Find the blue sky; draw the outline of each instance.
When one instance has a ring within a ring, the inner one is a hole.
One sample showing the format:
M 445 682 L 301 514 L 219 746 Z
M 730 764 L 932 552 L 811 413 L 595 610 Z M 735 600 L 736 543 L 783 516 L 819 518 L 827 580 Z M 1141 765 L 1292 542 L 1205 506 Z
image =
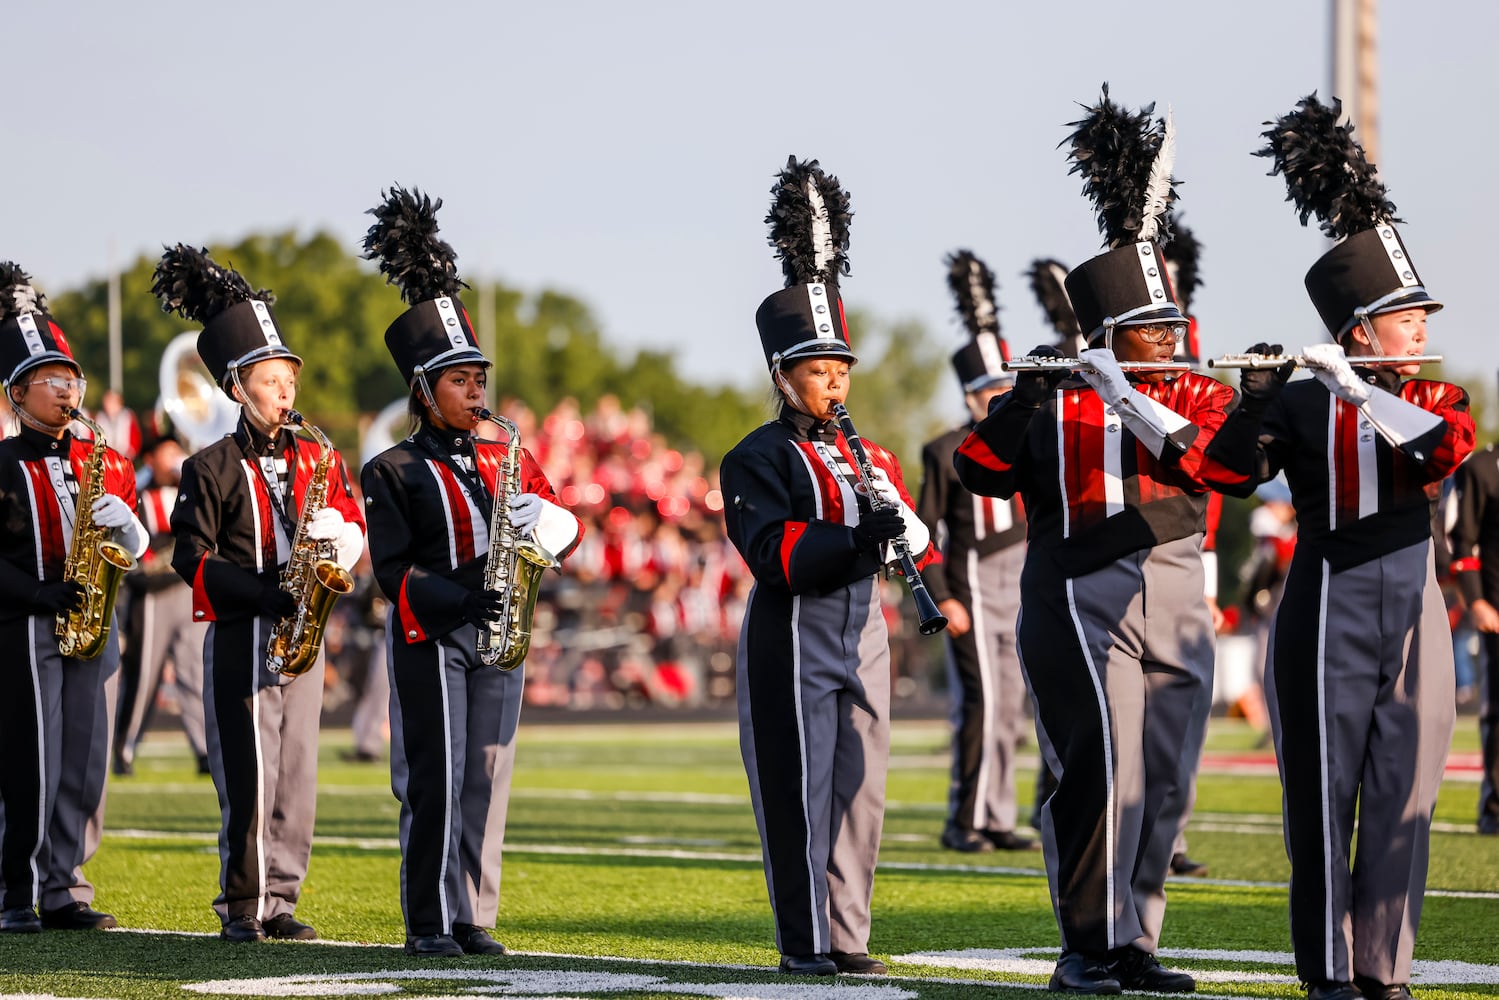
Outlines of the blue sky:
M 1021 273 L 1036 255 L 1077 263 L 1100 249 L 1092 213 L 1056 144 L 1103 80 L 1122 103 L 1174 106 L 1182 212 L 1206 248 L 1197 305 L 1205 351 L 1217 354 L 1266 338 L 1297 346 L 1322 336 L 1300 279 L 1324 245 L 1315 230 L 1303 230 L 1255 150 L 1263 123 L 1313 89 L 1328 94 L 1328 13 L 1317 0 L 1125 3 L 852 3 L 848 4 L 307 2 L 113 4 L 59 2 L 7 10 L 9 204 L 0 254 L 26 265 L 45 291 L 105 273 L 111 239 L 122 261 L 167 242 L 231 241 L 253 231 L 327 228 L 355 248 L 382 187 L 398 181 L 443 197 L 442 225 L 466 276 L 569 291 L 590 303 L 613 343 L 673 348 L 692 377 L 750 385 L 764 378 L 752 313 L 781 280 L 762 226 L 772 177 L 789 153 L 820 159 L 850 190 L 855 216 L 845 302 L 888 319 L 917 317 L 954 348 L 961 340 L 944 282 L 943 255 L 968 246 L 999 274 L 1003 332 L 1018 351 L 1047 337 Z M 1430 291 L 1449 304 L 1430 329 L 1453 369 L 1491 376 L 1499 366 L 1499 340 L 1488 331 L 1499 202 L 1491 193 L 1496 136 L 1492 39 L 1499 36 L 1499 4 L 1475 2 L 1386 3 L 1380 26 L 1382 174 L 1407 225 L 1401 229 Z

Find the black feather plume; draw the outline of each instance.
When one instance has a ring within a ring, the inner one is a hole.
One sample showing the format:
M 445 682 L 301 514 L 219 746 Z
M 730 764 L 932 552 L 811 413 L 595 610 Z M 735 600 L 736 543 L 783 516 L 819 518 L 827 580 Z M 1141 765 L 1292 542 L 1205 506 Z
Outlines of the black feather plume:
M 47 299 L 31 283 L 32 279 L 19 265 L 10 261 L 0 262 L 0 322 L 24 315 L 45 312 Z
M 1341 102 L 1334 97 L 1330 106 L 1322 104 L 1314 93 L 1298 102 L 1296 110 L 1265 124 L 1271 127 L 1262 134 L 1268 144 L 1254 154 L 1272 158 L 1271 176 L 1283 174 L 1288 188 L 1287 200 L 1295 203 L 1303 226 L 1316 214 L 1324 234 L 1335 240 L 1383 223 L 1403 221 L 1394 217 L 1396 208 L 1358 141 L 1353 138 L 1354 125 L 1340 125 Z
M 1032 290 L 1047 319 L 1059 338 L 1080 337 L 1082 332 L 1063 284 L 1069 268 L 1054 259 L 1036 259 L 1028 273 Z
M 192 322 L 205 325 L 225 310 L 242 302 L 253 300 L 274 303 L 274 295 L 266 289 L 252 289 L 248 282 L 233 268 L 220 265 L 213 260 L 206 249 L 197 249 L 180 243 L 172 247 L 167 247 L 155 269 L 151 291 L 161 300 L 163 311 L 177 313 Z
M 1106 82 L 1096 106 L 1084 106 L 1086 116 L 1068 125 L 1076 130 L 1059 145 L 1071 144 L 1067 155 L 1072 164 L 1069 172 L 1084 175 L 1083 193 L 1094 203 L 1099 227 L 1108 247 L 1115 248 L 1150 236 L 1167 237 L 1164 228 L 1154 232 L 1157 218 L 1175 199 L 1174 179 L 1169 176 L 1170 128 L 1167 119 L 1153 119 L 1154 103 L 1145 106 L 1137 112 L 1129 112 L 1111 100 Z M 1164 152 L 1168 158 L 1165 164 L 1165 191 L 1152 190 L 1152 169 L 1158 154 Z
M 1191 314 L 1190 304 L 1196 289 L 1201 285 L 1200 262 L 1201 244 L 1197 241 L 1192 231 L 1181 221 L 1179 216 L 1173 214 L 1171 218 L 1172 240 L 1164 246 L 1164 255 L 1168 265 L 1174 268 L 1173 283 L 1180 309 L 1185 314 Z
M 456 267 L 457 254 L 449 244 L 438 236 L 437 210 L 442 206 L 441 198 L 434 200 L 418 191 L 394 187 L 388 192 L 382 192 L 382 204 L 367 211 L 378 220 L 369 228 L 363 242 L 364 258 L 378 261 L 379 269 L 389 283 L 398 287 L 404 300 L 411 305 L 437 298 L 456 295 L 468 286 L 459 278 Z
M 769 244 L 777 249 L 776 257 L 781 260 L 786 286 L 831 281 L 852 271 L 847 255 L 852 214 L 847 193 L 843 191 L 836 177 L 824 173 L 816 160 L 799 161 L 792 155 L 771 190 L 773 202 L 765 221 L 770 227 Z
M 992 271 L 969 250 L 959 250 L 945 259 L 949 268 L 948 283 L 956 301 L 956 309 L 970 336 L 976 337 L 985 331 L 999 336 L 998 306 L 995 298 L 996 278 Z

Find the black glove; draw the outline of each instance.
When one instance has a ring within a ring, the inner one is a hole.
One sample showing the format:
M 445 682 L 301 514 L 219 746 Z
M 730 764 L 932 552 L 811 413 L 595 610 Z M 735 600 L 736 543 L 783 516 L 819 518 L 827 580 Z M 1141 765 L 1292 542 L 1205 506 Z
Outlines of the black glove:
M 32 600 L 34 606 L 48 612 L 59 614 L 71 611 L 79 607 L 85 593 L 84 587 L 76 581 L 69 580 L 42 584 L 35 591 Z
M 504 610 L 504 596 L 501 592 L 492 590 L 474 590 L 465 595 L 461 603 L 460 614 L 465 621 L 477 627 L 483 628 L 499 620 Z
M 1017 374 L 1012 393 L 1017 404 L 1033 408 L 1038 407 L 1055 392 L 1058 385 L 1072 374 L 1070 370 L 1064 368 L 1053 370 L 1042 370 L 1022 372 Z M 1029 352 L 1029 357 L 1051 357 L 1060 358 L 1065 356 L 1053 346 L 1042 345 L 1034 348 Z
M 257 608 L 260 615 L 276 619 L 282 619 L 291 617 L 297 612 L 298 602 L 294 596 L 277 586 L 267 586 L 262 590 L 257 602 Z
M 860 523 L 852 528 L 855 544 L 859 549 L 878 551 L 881 544 L 899 537 L 905 533 L 904 521 L 900 512 L 892 507 L 885 507 L 880 509 L 861 513 Z
M 1245 401 L 1254 401 L 1262 405 L 1276 398 L 1296 367 L 1295 362 L 1289 360 L 1277 368 L 1257 369 L 1242 369 L 1240 376 L 1240 392 Z M 1247 353 L 1274 356 L 1283 354 L 1283 345 L 1262 343 L 1251 345 Z

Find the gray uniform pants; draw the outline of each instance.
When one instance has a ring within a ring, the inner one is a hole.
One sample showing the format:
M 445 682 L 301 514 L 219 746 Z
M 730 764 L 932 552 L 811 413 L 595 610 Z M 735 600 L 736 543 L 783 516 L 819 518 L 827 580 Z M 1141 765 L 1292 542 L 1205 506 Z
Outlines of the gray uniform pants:
M 1408 983 L 1427 872 L 1430 825 L 1455 722 L 1454 669 L 1450 630 L 1435 578 L 1430 542 L 1423 542 L 1337 573 L 1307 549 L 1297 549 L 1274 622 L 1266 674 L 1267 698 L 1285 795 L 1285 837 L 1291 865 L 1290 915 L 1298 975 L 1305 981 L 1349 981 L 1355 974 L 1386 983 Z M 1356 829 L 1358 853 L 1350 858 Z
M 400 802 L 401 904 L 409 935 L 451 934 L 455 922 L 493 928 L 498 915 L 504 835 L 524 683 L 524 664 L 509 673 L 481 664 L 476 651 L 476 629 L 466 624 L 437 640 L 410 645 L 387 638 L 391 680 L 390 714 L 392 791 Z M 400 630 L 387 627 L 387 636 L 400 636 Z
M 1018 543 L 981 558 L 975 550 L 968 550 L 964 576 L 967 586 L 960 598 L 971 614 L 972 628 L 961 637 L 947 636 L 947 676 L 951 702 L 950 721 L 953 727 L 953 756 L 949 797 L 949 824 L 964 830 L 1005 832 L 1015 830 L 1017 813 L 1014 772 L 1016 751 L 1026 727 L 1026 690 L 1014 637 L 1020 605 L 1019 577 L 1025 559 L 1025 546 Z
M 785 955 L 868 952 L 872 890 L 883 820 L 889 749 L 890 671 L 888 637 L 873 576 L 825 596 L 796 596 L 759 585 L 752 591 L 739 644 L 737 687 L 741 749 L 762 844 L 767 886 L 775 918 L 777 948 Z
M 1062 575 L 1043 548 L 1031 546 L 1022 580 L 1022 609 L 1018 632 L 1022 662 L 1035 699 L 1042 751 L 1058 782 L 1040 811 L 1040 830 L 1063 950 L 1100 954 L 1129 944 L 1153 954 L 1157 949 L 1165 908 L 1164 882 L 1211 698 L 1214 646 L 1210 616 L 1204 602 L 1199 534 L 1128 555 L 1094 572 L 1071 578 Z
M 318 735 L 324 682 L 324 658 L 321 652 L 308 672 L 296 678 L 273 675 L 266 666 L 266 648 L 273 620 L 257 618 L 209 624 L 204 647 L 206 732 L 211 773 L 220 803 L 220 892 L 212 905 L 223 922 L 247 915 L 262 921 L 295 910 L 310 858 L 316 807 Z
M 177 583 L 161 590 L 137 595 L 133 599 L 141 601 L 140 673 L 128 717 L 124 719 L 120 742 L 124 759 L 133 760 L 134 750 L 140 739 L 151 703 L 156 696 L 165 662 L 172 661 L 183 730 L 193 754 L 199 758 L 206 754 L 203 683 L 204 624 L 193 621 L 191 588 L 184 583 Z

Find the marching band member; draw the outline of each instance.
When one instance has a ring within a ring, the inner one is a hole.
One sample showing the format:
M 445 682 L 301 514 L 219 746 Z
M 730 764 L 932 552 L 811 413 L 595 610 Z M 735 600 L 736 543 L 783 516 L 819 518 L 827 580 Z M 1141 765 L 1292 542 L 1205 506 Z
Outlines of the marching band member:
M 238 273 L 217 264 L 203 251 L 179 244 L 164 253 L 155 271 L 153 289 L 165 309 L 203 326 L 196 349 L 221 389 L 243 407 L 236 430 L 186 459 L 170 524 L 175 537 L 173 568 L 192 588 L 193 620 L 209 623 L 204 638 L 204 707 L 209 764 L 220 807 L 220 892 L 212 904 L 222 923 L 221 937 L 230 942 L 315 938 L 316 930 L 294 916 L 310 856 L 316 804 L 317 744 L 324 675 L 322 650 L 303 675 L 271 671 L 266 648 L 277 623 L 298 613 L 299 600 L 280 586 L 307 493 L 314 485 L 321 448 L 299 439 L 287 421 L 295 401 L 302 362 L 284 343 L 265 290 L 254 291 Z M 333 451 L 327 485 L 327 506 L 309 515 L 306 538 L 335 545 L 339 565 L 350 568 L 364 549 L 364 522 L 339 454 Z
M 92 659 L 62 654 L 54 629 L 57 615 L 78 608 L 84 590 L 77 581 L 62 578 L 78 518 L 77 502 L 94 443 L 70 435 L 70 412 L 81 404 L 86 381 L 57 322 L 46 312 L 46 302 L 17 264 L 0 263 L 0 377 L 21 432 L 0 442 L 0 597 L 0 638 L 14 654 L 0 676 L 0 733 L 4 733 L 5 764 L 0 769 L 0 797 L 4 818 L 0 852 L 0 933 L 33 933 L 44 929 L 93 929 L 117 926 L 114 916 L 93 910 L 94 889 L 80 871 L 97 842 L 89 842 L 88 825 L 102 807 L 109 753 L 110 709 L 105 688 L 119 669 L 119 642 L 112 630 L 102 652 Z M 103 453 L 104 492 L 89 509 L 95 525 L 109 529 L 114 540 L 138 557 L 146 548 L 147 532 L 133 514 L 136 481 L 129 461 L 112 449 Z
M 1454 668 L 1449 625 L 1434 576 L 1430 510 L 1442 482 L 1474 448 L 1474 427 L 1464 389 L 1418 378 L 1419 364 L 1361 367 L 1359 357 L 1421 355 L 1426 344 L 1427 315 L 1441 307 L 1426 291 L 1394 222 L 1394 208 L 1348 126 L 1339 126 L 1339 101 L 1324 106 L 1313 94 L 1264 132 L 1273 169 L 1284 176 L 1303 223 L 1315 213 L 1326 236 L 1341 241 L 1311 265 L 1305 286 L 1334 342 L 1304 347 L 1301 358 L 1316 378 L 1285 385 L 1294 364 L 1242 374 L 1243 404 L 1214 441 L 1211 453 L 1239 474 L 1246 490 L 1285 470 L 1300 531 L 1274 623 L 1266 672 L 1267 697 L 1284 790 L 1286 843 L 1291 864 L 1290 927 L 1298 972 L 1314 1000 L 1406 999 L 1425 881 L 1430 823 L 1455 721 Z M 1279 345 L 1257 344 L 1250 352 L 1280 355 Z M 1357 858 L 1349 857 L 1356 829 Z
M 1172 125 L 1115 106 L 1106 88 L 1071 138 L 1073 171 L 1084 173 L 1109 249 L 1071 271 L 1065 285 L 1088 348 L 1081 372 L 1026 372 L 960 446 L 954 460 L 961 482 L 976 494 L 1004 497 L 1022 493 L 1030 525 L 1017 636 L 1022 664 L 1034 695 L 1041 749 L 1058 783 L 1040 810 L 1040 829 L 1063 951 L 1049 985 L 1055 991 L 1102 994 L 1131 990 L 1192 991 L 1193 977 L 1163 968 L 1155 957 L 1164 913 L 1164 881 L 1211 690 L 1214 648 L 1200 553 L 1210 474 L 1203 451 L 1233 402 L 1233 390 L 1203 375 L 1160 371 L 1126 376 L 1116 362 L 1167 363 L 1186 328 L 1161 259 L 1162 217 L 1171 199 Z
M 940 522 L 946 535 L 941 564 L 924 577 L 934 600 L 947 618 L 947 668 L 953 730 L 951 778 L 947 819 L 940 841 L 945 848 L 962 852 L 1032 849 L 1036 841 L 1016 834 L 1015 756 L 1027 728 L 1027 694 L 1013 637 L 1020 604 L 1018 580 L 1024 558 L 1025 516 L 1021 500 L 975 496 L 957 480 L 951 456 L 975 424 L 987 414 L 990 402 L 1012 389 L 1015 376 L 1001 369 L 1008 350 L 1000 334 L 992 271 L 966 249 L 949 258 L 949 282 L 970 340 L 951 357 L 971 419 L 927 443 L 922 450 L 923 478 L 916 511 L 935 535 Z
M 865 441 L 885 504 L 874 510 L 855 487 L 857 462 L 831 411 L 847 398 L 854 363 L 836 280 L 847 269 L 848 195 L 815 162 L 791 158 L 778 178 L 769 222 L 788 286 L 765 299 L 755 320 L 780 407 L 777 419 L 751 432 L 723 460 L 721 475 L 728 535 L 756 578 L 740 633 L 737 684 L 741 748 L 759 830 L 782 972 L 801 975 L 883 974 L 886 966 L 868 955 L 871 893 L 882 824 L 889 738 L 890 652 L 877 581 L 888 543 L 904 534 L 915 557 L 930 560 L 927 530 L 917 518 L 893 454 Z
M 416 433 L 368 462 L 363 471 L 374 575 L 390 603 L 389 648 L 392 788 L 400 801 L 401 903 L 406 926 L 406 954 L 435 957 L 506 952 L 488 933 L 497 920 L 503 841 L 525 671 L 485 665 L 477 649 L 479 631 L 498 621 L 507 601 L 524 599 L 513 579 L 510 594 L 484 588 L 494 505 L 498 503 L 517 539 L 534 541 L 558 559 L 572 551 L 582 534 L 581 522 L 561 506 L 540 467 L 518 440 L 503 444 L 477 438 L 490 362 L 482 353 L 457 292 L 462 288 L 452 248 L 437 236 L 437 201 L 397 187 L 383 197 L 363 247 L 410 306 L 385 332 L 385 343 L 408 388 Z M 507 457 L 518 460 L 518 482 L 508 496 L 500 474 Z

